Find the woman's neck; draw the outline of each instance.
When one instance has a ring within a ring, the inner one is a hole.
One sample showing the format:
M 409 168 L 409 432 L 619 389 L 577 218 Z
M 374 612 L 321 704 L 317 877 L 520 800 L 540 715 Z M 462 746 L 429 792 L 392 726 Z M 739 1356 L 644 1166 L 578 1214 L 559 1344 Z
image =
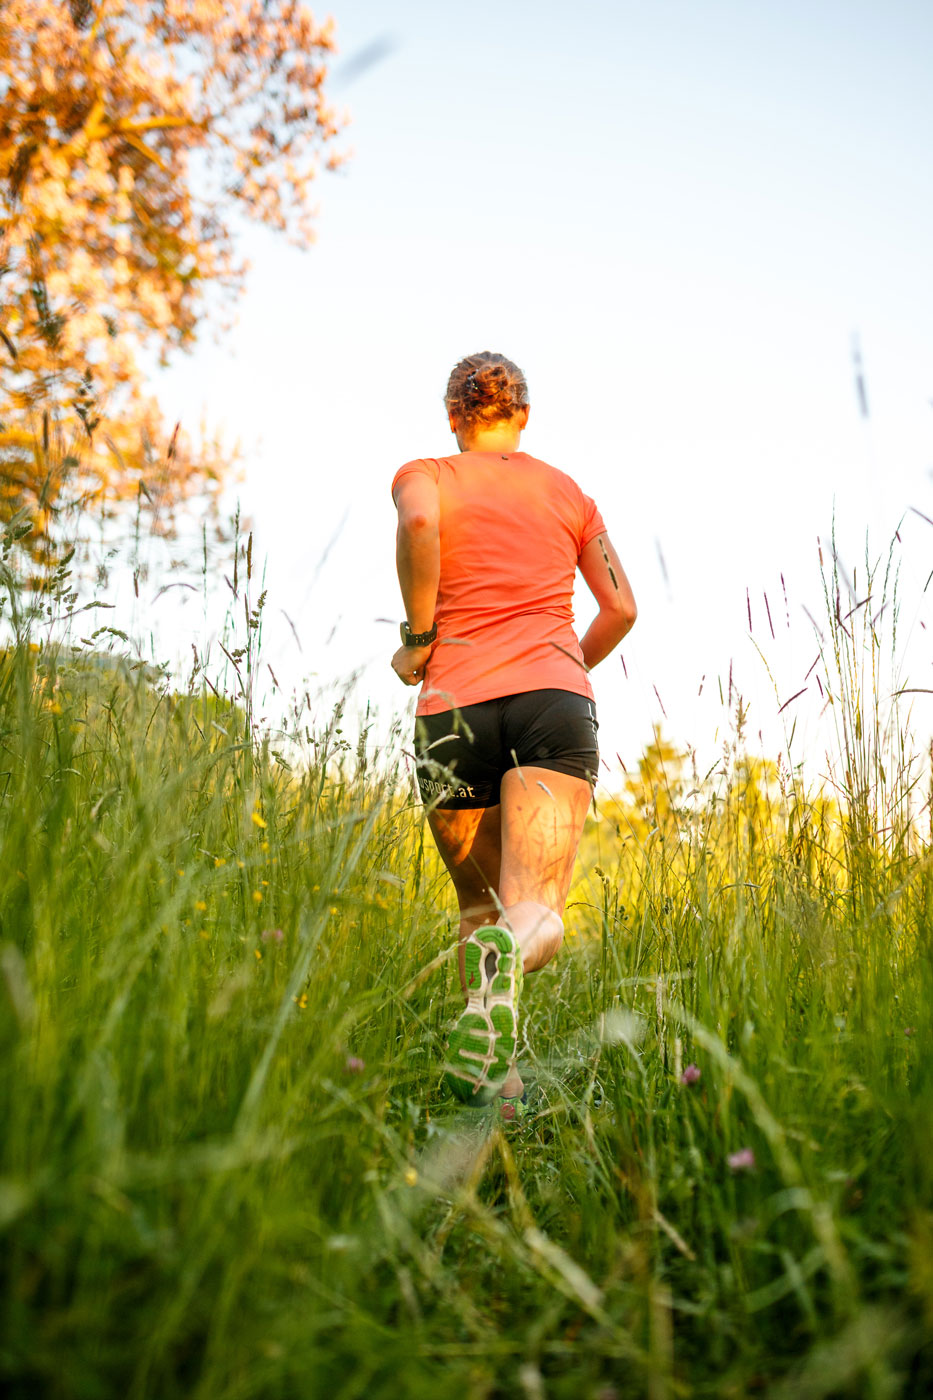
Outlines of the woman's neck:
M 457 442 L 462 452 L 491 452 L 510 453 L 518 450 L 522 429 L 503 424 L 487 429 L 479 429 L 469 435 L 457 433 Z

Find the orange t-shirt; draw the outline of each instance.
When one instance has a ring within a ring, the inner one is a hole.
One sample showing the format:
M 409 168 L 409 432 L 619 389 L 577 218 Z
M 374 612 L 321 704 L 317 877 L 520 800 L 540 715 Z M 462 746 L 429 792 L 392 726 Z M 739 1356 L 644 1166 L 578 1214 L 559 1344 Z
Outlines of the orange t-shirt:
M 449 457 L 409 461 L 394 475 L 392 492 L 407 473 L 424 473 L 438 484 L 440 496 L 440 578 L 435 615 L 439 637 L 427 667 L 416 713 L 425 715 L 535 689 L 561 689 L 594 698 L 573 625 L 572 592 L 580 552 L 606 528 L 594 503 L 567 474 L 524 453 L 469 452 Z

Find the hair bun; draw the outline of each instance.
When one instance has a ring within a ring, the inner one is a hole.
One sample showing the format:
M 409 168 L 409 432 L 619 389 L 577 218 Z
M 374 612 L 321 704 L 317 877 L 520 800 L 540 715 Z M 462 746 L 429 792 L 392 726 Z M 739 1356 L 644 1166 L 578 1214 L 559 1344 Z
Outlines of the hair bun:
M 501 354 L 489 351 L 466 357 L 456 365 L 449 378 L 445 400 L 448 412 L 454 414 L 470 426 L 482 426 L 509 419 L 528 404 L 528 389 L 524 375 L 516 365 Z

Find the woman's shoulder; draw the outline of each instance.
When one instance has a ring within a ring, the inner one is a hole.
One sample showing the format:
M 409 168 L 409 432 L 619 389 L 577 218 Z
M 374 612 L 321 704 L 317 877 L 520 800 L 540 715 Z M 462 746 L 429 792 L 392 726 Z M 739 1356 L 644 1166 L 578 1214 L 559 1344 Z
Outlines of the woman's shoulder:
M 582 495 L 582 490 L 575 477 L 568 472 L 543 459 L 524 453 L 519 455 L 524 458 L 529 468 L 538 472 L 553 484 L 555 489 L 562 489 L 575 496 Z
M 398 485 L 404 477 L 417 474 L 427 476 L 437 484 L 439 480 L 442 459 L 425 457 L 409 460 L 397 469 L 393 477 L 391 488 L 393 496 Z

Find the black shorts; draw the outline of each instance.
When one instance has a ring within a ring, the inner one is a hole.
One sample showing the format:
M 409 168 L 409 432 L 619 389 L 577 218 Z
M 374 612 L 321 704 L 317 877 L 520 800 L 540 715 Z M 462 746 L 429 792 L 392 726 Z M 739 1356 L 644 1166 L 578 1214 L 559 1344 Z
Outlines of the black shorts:
M 558 689 L 541 689 L 495 699 L 417 718 L 415 735 L 416 771 L 422 801 L 428 806 L 452 809 L 484 808 L 499 804 L 501 778 L 514 767 L 533 766 L 595 782 L 598 762 L 597 725 L 594 703 L 585 696 Z

